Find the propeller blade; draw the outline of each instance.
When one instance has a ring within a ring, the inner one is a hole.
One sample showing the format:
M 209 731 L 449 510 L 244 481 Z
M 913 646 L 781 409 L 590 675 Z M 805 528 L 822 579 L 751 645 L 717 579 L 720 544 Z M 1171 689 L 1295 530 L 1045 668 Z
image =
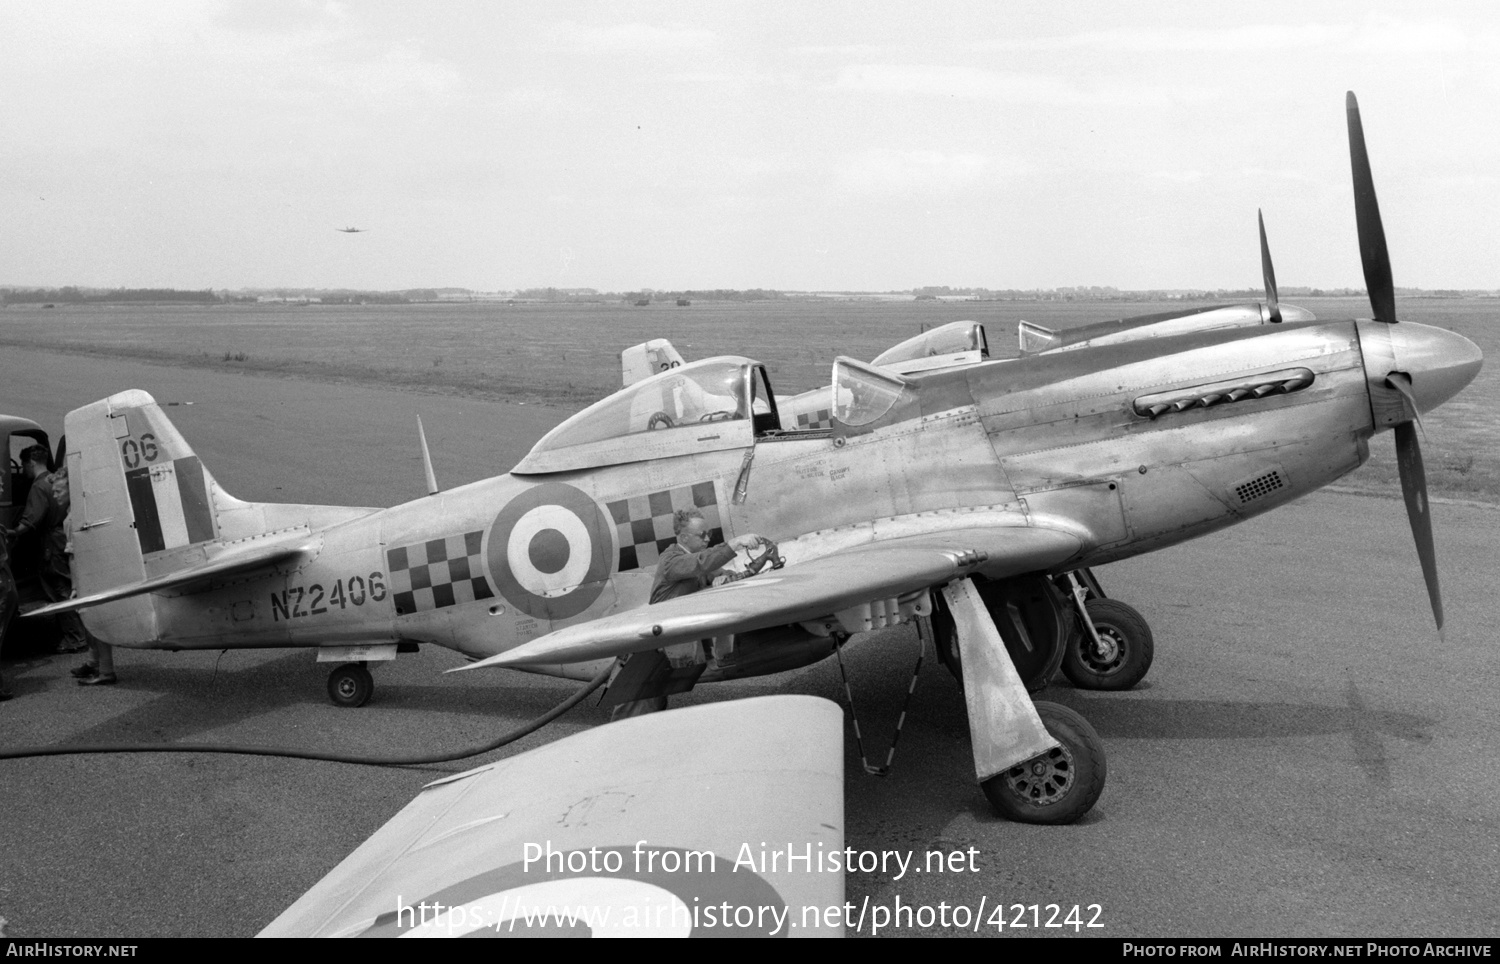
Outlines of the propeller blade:
M 1395 426 L 1395 442 L 1403 494 L 1437 628 L 1441 634 L 1444 620 L 1433 538 L 1424 467 L 1415 426 L 1409 421 Z
M 1271 323 L 1281 323 L 1283 319 L 1279 306 L 1279 297 L 1262 214 L 1259 209 L 1257 213 L 1259 228 L 1263 276 Z
M 1425 437 L 1425 428 L 1422 424 L 1420 414 L 1411 384 L 1410 376 L 1403 372 L 1391 372 L 1385 380 L 1385 385 L 1395 390 L 1403 397 L 1406 417 L 1408 421 L 1415 421 Z
M 1389 255 L 1367 152 L 1358 105 L 1354 94 L 1351 90 L 1346 96 L 1346 108 L 1359 242 L 1364 275 L 1375 321 L 1396 323 L 1394 288 Z

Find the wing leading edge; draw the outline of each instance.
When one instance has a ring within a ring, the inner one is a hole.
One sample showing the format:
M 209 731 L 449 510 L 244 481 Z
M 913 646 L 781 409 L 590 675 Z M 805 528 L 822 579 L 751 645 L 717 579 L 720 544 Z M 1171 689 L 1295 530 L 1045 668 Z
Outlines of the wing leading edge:
M 869 602 L 913 593 L 974 572 L 995 578 L 1051 568 L 1077 553 L 1083 544 L 1078 536 L 1065 531 L 1027 526 L 994 526 L 927 533 L 861 545 L 741 581 L 554 631 L 519 647 L 450 672 L 497 666 L 523 666 L 578 662 L 655 649 L 670 643 L 814 620 Z

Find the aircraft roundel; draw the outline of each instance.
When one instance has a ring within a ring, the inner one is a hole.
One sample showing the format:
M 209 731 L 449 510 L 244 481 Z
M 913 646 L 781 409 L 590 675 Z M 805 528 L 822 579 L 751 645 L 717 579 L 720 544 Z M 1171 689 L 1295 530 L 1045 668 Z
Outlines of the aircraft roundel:
M 566 483 L 550 482 L 530 488 L 509 502 L 497 516 L 489 532 L 487 554 L 488 569 L 501 595 L 518 610 L 537 619 L 564 619 L 581 613 L 598 598 L 610 573 L 613 553 L 612 531 L 602 510 L 586 493 Z

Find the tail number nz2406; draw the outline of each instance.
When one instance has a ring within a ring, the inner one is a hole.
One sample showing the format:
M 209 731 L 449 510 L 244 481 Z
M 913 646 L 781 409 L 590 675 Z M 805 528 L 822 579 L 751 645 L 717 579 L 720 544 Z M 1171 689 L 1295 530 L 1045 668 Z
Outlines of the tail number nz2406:
M 337 580 L 330 591 L 318 583 L 307 586 L 292 586 L 283 591 L 270 593 L 273 622 L 282 620 L 322 614 L 334 609 L 363 606 L 367 602 L 379 602 L 388 598 L 383 572 L 371 572 L 368 577 L 355 576 Z

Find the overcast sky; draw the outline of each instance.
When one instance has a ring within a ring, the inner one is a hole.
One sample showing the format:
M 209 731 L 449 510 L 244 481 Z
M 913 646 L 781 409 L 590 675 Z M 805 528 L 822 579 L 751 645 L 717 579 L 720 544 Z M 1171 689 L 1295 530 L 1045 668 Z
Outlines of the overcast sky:
M 1362 287 L 1350 187 L 1343 93 L 1359 96 L 1398 286 L 1500 288 L 1500 5 L 1489 3 L 1263 3 L 1118 3 L 609 3 L 102 2 L 6 1 L 0 13 L 0 284 L 211 287 L 473 287 L 903 289 L 919 285 L 983 286 L 1250 287 L 1260 284 L 1254 213 L 1263 207 L 1281 284 Z

